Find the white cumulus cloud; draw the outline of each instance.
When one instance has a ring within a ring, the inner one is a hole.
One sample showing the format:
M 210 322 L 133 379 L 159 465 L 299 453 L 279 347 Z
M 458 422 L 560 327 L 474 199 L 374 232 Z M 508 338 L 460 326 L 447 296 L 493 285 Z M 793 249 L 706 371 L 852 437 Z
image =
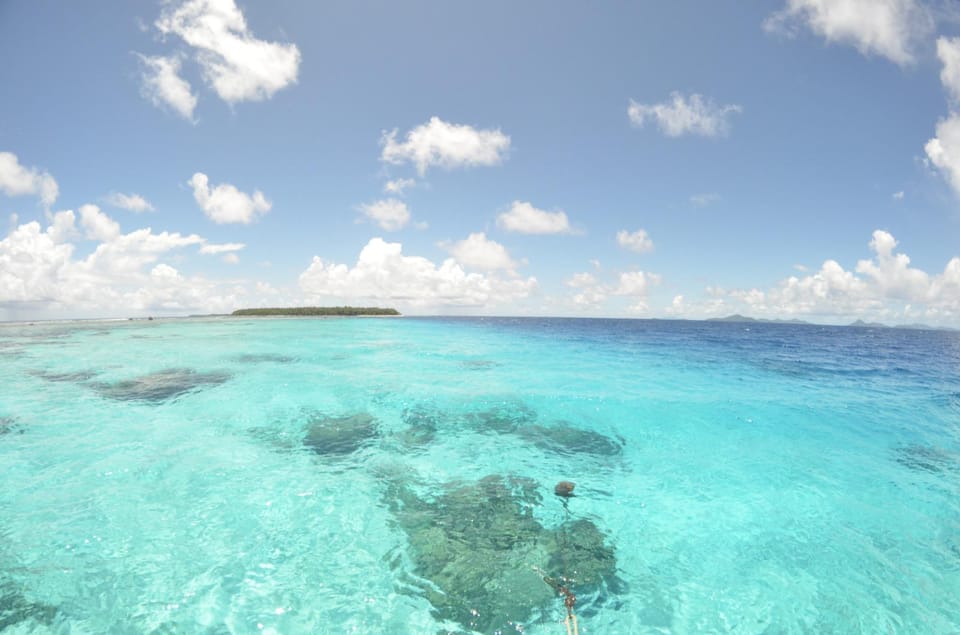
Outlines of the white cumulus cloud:
M 197 103 L 197 98 L 194 94 L 189 83 L 180 76 L 181 60 L 178 56 L 150 56 L 138 55 L 144 67 L 141 76 L 141 94 L 158 107 L 168 107 L 185 119 L 192 120 Z
M 80 223 L 89 239 L 99 241 L 93 252 L 82 258 L 75 258 L 75 246 L 70 241 L 77 236 L 75 225 L 76 215 L 69 210 L 56 213 L 45 230 L 35 221 L 16 226 L 0 243 L 0 314 L 9 316 L 82 315 L 129 315 L 150 312 L 225 311 L 235 309 L 247 291 L 233 282 L 222 283 L 195 276 L 183 275 L 167 263 L 157 262 L 171 252 L 192 245 L 203 245 L 206 241 L 200 236 L 166 232 L 155 233 L 148 227 L 125 234 L 120 233 L 118 224 L 92 204 L 80 207 Z
M 484 232 L 472 233 L 465 239 L 451 243 L 441 243 L 441 247 L 447 250 L 457 262 L 468 268 L 485 271 L 504 270 L 508 272 L 513 272 L 517 265 L 503 245 L 487 238 Z
M 628 108 L 628 117 L 633 125 L 641 127 L 649 120 L 653 120 L 664 134 L 674 137 L 690 134 L 712 137 L 723 136 L 729 131 L 730 124 L 728 120 L 730 115 L 742 112 L 742 107 L 734 104 L 720 106 L 698 94 L 693 94 L 688 98 L 678 92 L 672 92 L 670 101 L 654 104 L 641 104 L 631 99 Z
M 403 255 L 401 243 L 389 243 L 380 238 L 372 238 L 363 249 L 355 265 L 328 263 L 316 256 L 300 277 L 299 284 L 308 302 L 348 299 L 355 301 L 387 302 L 416 307 L 468 306 L 482 307 L 506 303 L 528 297 L 538 285 L 535 278 L 505 280 L 493 275 L 465 272 L 452 257 L 438 266 L 424 257 Z
M 193 188 L 194 198 L 207 217 L 219 224 L 234 223 L 248 224 L 254 221 L 258 215 L 266 214 L 273 206 L 258 189 L 252 196 L 240 191 L 234 186 L 230 184 L 219 184 L 210 190 L 208 176 L 199 172 L 194 174 L 188 183 Z
M 229 103 L 264 100 L 270 98 L 278 91 L 296 82 L 301 56 L 296 45 L 271 42 L 256 38 L 250 30 L 242 13 L 233 0 L 188 0 L 178 4 L 169 5 L 155 24 L 159 31 L 165 35 L 175 34 L 196 51 L 195 56 L 205 79 L 213 88 L 220 98 Z
M 925 146 L 925 151 L 929 160 L 944 176 L 956 192 L 960 195 L 960 114 L 954 113 L 937 123 L 935 137 L 929 140 Z
M 644 297 L 650 286 L 659 284 L 660 280 L 660 276 L 642 271 L 631 271 L 621 273 L 618 279 L 618 283 L 611 293 L 615 295 Z
M 154 207 L 143 197 L 136 193 L 126 194 L 113 192 L 104 197 L 104 201 L 111 206 L 138 213 L 150 211 L 154 211 Z
M 639 253 L 646 253 L 651 251 L 655 248 L 653 242 L 644 229 L 639 229 L 633 232 L 629 232 L 626 230 L 622 230 L 617 233 L 617 242 L 620 247 Z
M 943 66 L 940 75 L 941 83 L 947 91 L 954 104 L 960 104 L 960 37 L 953 38 L 939 37 L 937 41 L 937 54 Z
M 566 234 L 573 233 L 566 213 L 561 210 L 552 212 L 539 209 L 528 202 L 514 201 L 509 210 L 498 215 L 496 223 L 501 228 L 511 232 L 529 234 Z
M 902 66 L 915 62 L 915 49 L 933 29 L 934 23 L 929 10 L 917 0 L 788 0 L 784 8 L 772 15 L 764 24 L 764 28 L 769 31 L 793 34 L 797 29 L 797 25 L 803 25 L 829 42 L 854 46 L 862 55 L 880 55 Z
M 498 129 L 479 130 L 471 126 L 448 123 L 435 116 L 429 122 L 409 130 L 404 141 L 397 141 L 398 129 L 383 134 L 381 141 L 382 149 L 381 160 L 393 164 L 413 163 L 422 177 L 428 168 L 436 166 L 448 169 L 463 167 L 499 165 L 503 160 L 510 147 L 510 138 Z
M 715 193 L 704 193 L 690 196 L 690 202 L 697 207 L 705 207 L 714 203 L 715 203 L 721 199 L 720 195 Z
M 407 179 L 399 178 L 401 179 L 390 180 L 385 183 L 384 188 L 385 192 L 398 195 L 402 195 L 405 190 L 414 186 L 417 182 L 413 179 Z
M 0 191 L 9 196 L 38 195 L 45 207 L 49 208 L 56 200 L 59 194 L 58 184 L 48 172 L 22 166 L 19 162 L 17 155 L 9 152 L 0 152 Z
M 699 307 L 687 305 L 688 315 L 696 313 L 711 315 L 740 312 L 762 317 L 811 317 L 841 321 L 858 318 L 891 323 L 906 321 L 926 321 L 932 323 L 956 323 L 960 318 L 960 257 L 951 258 L 941 273 L 929 273 L 911 266 L 911 260 L 906 254 L 897 252 L 898 243 L 892 234 L 883 230 L 875 230 L 869 245 L 873 257 L 859 260 L 852 270 L 847 270 L 835 259 L 827 259 L 816 272 L 802 276 L 790 276 L 768 290 L 712 290 L 713 298 Z
M 564 281 L 565 285 L 576 290 L 571 299 L 575 307 L 582 309 L 591 310 L 599 308 L 611 295 L 627 297 L 633 301 L 628 310 L 635 313 L 647 311 L 646 299 L 649 288 L 660 283 L 661 277 L 657 274 L 641 271 L 627 271 L 619 274 L 614 283 L 609 284 L 601 282 L 590 272 L 579 272 Z
M 205 244 L 200 248 L 199 253 L 204 254 L 212 254 L 214 255 L 224 253 L 235 252 L 244 249 L 246 245 L 242 243 L 226 243 L 222 244 Z
M 101 211 L 97 205 L 87 204 L 79 208 L 81 220 L 81 224 L 86 231 L 86 236 L 88 239 L 106 242 L 116 239 L 121 233 L 120 225 L 106 214 Z
M 405 203 L 397 199 L 390 198 L 390 199 L 379 200 L 369 204 L 364 204 L 359 206 L 359 210 L 367 217 L 372 220 L 380 227 L 386 231 L 398 231 L 408 224 L 411 218 L 411 215 Z

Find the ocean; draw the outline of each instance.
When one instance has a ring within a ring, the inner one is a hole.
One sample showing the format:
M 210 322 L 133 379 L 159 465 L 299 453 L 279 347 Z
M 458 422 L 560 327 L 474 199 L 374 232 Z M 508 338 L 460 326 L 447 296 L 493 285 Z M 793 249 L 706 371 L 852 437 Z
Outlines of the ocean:
M 960 633 L 960 332 L 693 321 L 503 318 L 294 319 L 193 318 L 178 320 L 0 324 L 0 631 L 7 633 L 570 633 L 923 633 Z M 560 480 L 574 483 L 573 497 L 554 493 Z

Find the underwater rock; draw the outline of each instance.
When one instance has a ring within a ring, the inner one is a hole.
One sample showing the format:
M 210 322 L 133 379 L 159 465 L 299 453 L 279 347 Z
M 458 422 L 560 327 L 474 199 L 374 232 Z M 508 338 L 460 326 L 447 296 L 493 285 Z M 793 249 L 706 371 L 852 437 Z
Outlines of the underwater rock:
M 375 419 L 367 413 L 359 413 L 350 416 L 342 417 L 328 417 L 316 418 L 309 423 L 307 434 L 303 440 L 304 445 L 317 454 L 326 455 L 349 454 L 359 449 L 380 435 Z
M 534 422 L 537 417 L 536 411 L 521 402 L 515 401 L 505 401 L 483 410 L 469 413 L 465 416 L 467 423 L 482 432 L 509 433 L 515 432 L 519 427 Z
M 242 363 L 289 363 L 297 361 L 297 358 L 280 354 L 262 353 L 257 354 L 242 354 L 235 357 L 235 360 Z
M 105 383 L 97 384 L 96 388 L 103 396 L 118 400 L 131 401 L 162 402 L 206 386 L 220 385 L 230 379 L 230 374 L 223 372 L 200 373 L 190 368 L 171 368 L 138 377 L 134 379 L 121 381 L 110 384 Z
M 17 423 L 15 418 L 6 416 L 0 416 L 0 435 L 17 433 L 22 435 L 24 431 Z
M 41 625 L 49 627 L 54 621 L 57 611 L 56 607 L 30 601 L 12 582 L 1 582 L 0 587 L 0 631 L 19 625 L 26 627 L 29 623 L 30 628 L 21 632 L 34 632 Z
M 960 456 L 936 447 L 914 444 L 903 446 L 895 448 L 896 462 L 913 470 L 936 474 L 955 469 L 960 465 Z
M 437 410 L 422 406 L 414 406 L 403 411 L 401 418 L 408 427 L 398 435 L 404 445 L 415 447 L 423 447 L 433 442 L 441 419 L 441 413 Z
M 462 367 L 469 370 L 485 370 L 501 366 L 501 363 L 490 360 L 484 360 L 465 360 L 460 363 Z
M 622 453 L 622 444 L 598 432 L 576 428 L 565 422 L 550 426 L 532 425 L 519 428 L 516 432 L 520 437 L 538 447 L 545 450 L 568 456 L 579 453 L 592 454 L 598 456 L 614 456 Z
M 97 376 L 97 372 L 92 370 L 69 372 L 62 373 L 50 372 L 39 370 L 35 370 L 30 373 L 36 377 L 53 382 L 70 382 L 83 383 Z
M 575 483 L 568 481 L 560 481 L 555 485 L 554 491 L 555 495 L 563 497 L 570 497 L 574 496 Z
M 456 621 L 469 630 L 487 633 L 511 630 L 542 617 L 547 610 L 563 606 L 554 589 L 544 578 L 561 579 L 576 593 L 596 591 L 602 583 L 615 581 L 616 564 L 613 550 L 605 544 L 602 532 L 589 520 L 571 520 L 555 529 L 545 528 L 533 515 L 533 508 L 541 503 L 538 485 L 530 479 L 493 475 L 471 484 L 456 483 L 445 486 L 436 497 L 425 500 L 414 493 L 406 479 L 397 479 L 386 489 L 387 500 L 400 526 L 407 534 L 414 575 L 425 581 L 418 590 L 431 602 L 438 619 Z

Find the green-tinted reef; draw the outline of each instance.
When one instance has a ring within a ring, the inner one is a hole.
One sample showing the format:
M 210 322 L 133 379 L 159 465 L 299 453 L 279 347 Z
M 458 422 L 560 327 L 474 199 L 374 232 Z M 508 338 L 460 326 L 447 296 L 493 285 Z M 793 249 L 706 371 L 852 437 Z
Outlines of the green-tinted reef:
M 591 520 L 570 518 L 555 528 L 546 527 L 533 515 L 534 508 L 542 504 L 539 485 L 531 479 L 493 475 L 472 483 L 453 483 L 443 486 L 435 496 L 419 495 L 405 479 L 392 479 L 386 490 L 386 501 L 394 513 L 398 525 L 407 535 L 415 579 L 414 588 L 431 602 L 437 619 L 458 622 L 465 630 L 486 633 L 516 631 L 532 621 L 563 614 L 562 601 L 554 587 L 559 580 L 574 593 L 595 596 L 600 589 L 616 582 L 616 558 L 598 527 Z

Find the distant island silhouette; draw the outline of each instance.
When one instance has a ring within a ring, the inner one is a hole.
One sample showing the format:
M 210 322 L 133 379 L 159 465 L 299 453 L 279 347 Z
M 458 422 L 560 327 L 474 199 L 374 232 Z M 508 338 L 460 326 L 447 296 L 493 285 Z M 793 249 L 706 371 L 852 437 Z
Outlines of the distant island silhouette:
M 395 308 L 368 307 L 336 306 L 334 307 L 292 307 L 270 308 L 253 308 L 236 310 L 230 315 L 243 317 L 256 316 L 397 316 L 401 315 Z

